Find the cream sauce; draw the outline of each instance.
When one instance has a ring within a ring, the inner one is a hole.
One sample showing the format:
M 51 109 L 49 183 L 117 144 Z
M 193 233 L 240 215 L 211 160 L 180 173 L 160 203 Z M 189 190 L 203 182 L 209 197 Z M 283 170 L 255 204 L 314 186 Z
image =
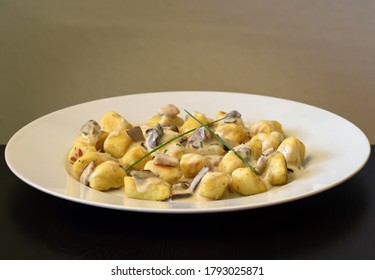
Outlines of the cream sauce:
M 155 152 L 152 156 L 156 153 L 165 153 L 180 159 L 182 155 L 188 152 L 204 155 L 210 162 L 211 171 L 218 172 L 218 167 L 225 153 L 223 146 L 215 137 L 205 139 L 198 147 L 194 147 L 190 144 L 184 145 L 180 144 L 181 138 L 170 141 L 179 135 L 179 133 L 165 128 L 159 144 L 172 141 Z M 302 165 L 298 149 L 294 149 L 287 144 L 281 151 L 287 161 L 288 169 L 293 170 L 288 172 L 288 183 L 300 176 L 303 171 Z M 279 132 L 274 131 L 267 135 L 262 133 L 259 137 L 262 142 L 263 150 L 272 147 L 277 148 L 285 137 Z M 153 177 L 143 178 L 133 177 L 136 182 L 137 191 L 141 193 L 146 192 L 151 185 L 156 185 L 165 182 L 158 177 Z M 99 133 L 97 133 L 97 128 L 94 123 L 87 122 L 83 134 L 89 143 L 98 141 Z M 199 184 L 192 196 L 175 200 L 177 201 L 185 201 L 196 202 L 209 201 L 210 199 L 203 197 L 199 195 Z M 221 199 L 229 199 L 244 196 L 233 191 L 228 187 Z M 260 178 L 269 190 L 273 187 L 265 177 L 261 175 Z M 140 126 L 144 135 L 146 130 L 152 127 L 144 124 Z M 145 141 L 132 142 L 131 147 L 142 145 Z M 183 177 L 177 182 L 191 182 L 191 179 L 187 179 Z M 250 164 L 255 167 L 257 161 L 253 159 Z M 170 118 L 164 116 L 164 122 Z
M 163 181 L 158 177 L 141 178 L 133 177 L 135 181 L 137 190 L 138 192 L 143 193 L 147 192 L 147 191 L 150 186 L 159 184 L 163 182 L 164 183 L 164 181 Z

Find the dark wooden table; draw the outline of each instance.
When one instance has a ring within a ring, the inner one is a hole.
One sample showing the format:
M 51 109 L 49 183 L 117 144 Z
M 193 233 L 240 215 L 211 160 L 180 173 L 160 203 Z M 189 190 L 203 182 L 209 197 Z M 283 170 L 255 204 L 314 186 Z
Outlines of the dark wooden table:
M 275 206 L 246 211 L 211 214 L 152 214 L 121 211 L 99 208 L 67 201 L 41 192 L 25 184 L 12 173 L 7 166 L 3 155 L 0 164 L 1 184 L 0 207 L 0 259 L 237 259 L 375 259 L 375 158 L 373 154 L 363 169 L 352 178 L 338 186 L 320 194 L 297 201 Z M 4 155 L 5 146 L 1 145 L 0 150 Z

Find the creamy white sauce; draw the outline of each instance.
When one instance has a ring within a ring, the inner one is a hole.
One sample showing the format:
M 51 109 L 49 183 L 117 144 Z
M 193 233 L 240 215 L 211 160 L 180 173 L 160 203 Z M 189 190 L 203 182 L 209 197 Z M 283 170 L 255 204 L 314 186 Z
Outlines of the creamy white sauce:
M 198 149 L 193 147 L 190 145 L 184 145 L 180 144 L 180 138 L 175 139 L 163 147 L 157 150 L 153 155 L 156 153 L 163 153 L 180 158 L 182 154 L 189 152 L 204 155 L 209 160 L 211 167 L 211 171 L 218 171 L 218 167 L 223 157 L 225 152 L 221 143 L 215 138 L 214 137 L 205 140 Z M 284 155 L 289 169 L 294 171 L 292 172 L 288 171 L 288 179 L 286 185 L 300 176 L 302 175 L 303 169 L 298 149 L 294 149 L 290 145 L 286 145 L 279 151 Z M 138 192 L 143 193 L 147 192 L 149 186 L 159 184 L 163 181 L 158 177 L 141 178 L 133 177 L 136 182 L 136 187 Z M 277 143 L 280 144 L 284 138 L 280 132 L 273 132 L 268 135 L 262 135 L 260 138 L 262 142 L 263 150 L 268 147 L 273 146 Z M 173 201 L 184 201 L 195 202 L 210 201 L 212 200 L 199 195 L 199 184 L 194 193 L 190 197 L 180 198 Z M 96 128 L 91 124 L 86 126 L 87 132 L 84 133 L 88 142 L 94 142 L 98 141 L 99 134 L 95 133 Z M 164 129 L 164 133 L 161 138 L 159 144 L 167 142 L 178 136 L 179 133 L 168 129 Z M 228 187 L 221 199 L 229 199 L 238 197 L 242 197 L 244 196 L 233 191 Z M 260 176 L 260 178 L 264 183 L 268 190 L 274 188 L 264 176 Z M 149 126 L 144 124 L 140 126 L 144 135 L 146 130 L 152 127 Z M 138 146 L 146 141 L 140 141 L 138 142 L 133 142 L 130 147 Z M 183 177 L 177 182 L 191 182 L 192 179 L 187 179 Z M 256 160 L 251 160 L 250 164 L 254 167 L 256 166 Z M 163 117 L 165 122 L 169 120 L 167 117 Z
M 164 181 L 157 177 L 141 178 L 133 177 L 135 181 L 137 190 L 138 192 L 143 193 L 147 192 L 147 191 L 150 186 L 159 184 Z

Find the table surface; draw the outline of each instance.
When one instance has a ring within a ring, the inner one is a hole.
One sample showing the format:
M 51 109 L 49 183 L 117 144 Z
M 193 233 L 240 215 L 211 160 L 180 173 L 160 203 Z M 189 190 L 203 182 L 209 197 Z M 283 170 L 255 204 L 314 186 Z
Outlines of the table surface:
M 363 169 L 350 179 L 334 188 L 314 196 L 285 204 L 251 210 L 225 213 L 203 214 L 156 214 L 121 211 L 101 208 L 80 204 L 55 197 L 39 191 L 21 181 L 10 171 L 5 162 L 4 156 L 1 157 L 0 168 L 2 194 L 0 198 L 0 259 L 166 259 L 362 259 L 375 259 L 375 192 L 373 191 L 375 179 L 375 146 L 371 145 L 372 154 Z M 1 144 L 0 153 L 4 154 L 5 146 Z

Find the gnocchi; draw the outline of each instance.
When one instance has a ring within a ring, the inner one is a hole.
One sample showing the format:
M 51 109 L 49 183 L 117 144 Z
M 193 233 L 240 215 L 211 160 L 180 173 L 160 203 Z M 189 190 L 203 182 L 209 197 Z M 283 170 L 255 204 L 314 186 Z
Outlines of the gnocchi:
M 123 188 L 124 195 L 129 198 L 154 201 L 177 200 L 185 194 L 190 201 L 224 199 L 239 196 L 247 196 L 266 192 L 271 188 L 284 185 L 293 180 L 293 173 L 302 170 L 306 154 L 306 147 L 297 137 L 287 135 L 280 122 L 273 120 L 263 120 L 253 123 L 246 123 L 239 112 L 234 110 L 229 112 L 218 111 L 213 120 L 203 112 L 188 113 L 184 119 L 181 115 L 179 108 L 172 104 L 168 104 L 158 109 L 150 119 L 139 125 L 133 124 L 116 112 L 110 111 L 103 116 L 100 123 L 90 120 L 82 126 L 81 131 L 73 141 L 67 159 L 71 166 L 73 176 L 83 184 L 100 191 Z

